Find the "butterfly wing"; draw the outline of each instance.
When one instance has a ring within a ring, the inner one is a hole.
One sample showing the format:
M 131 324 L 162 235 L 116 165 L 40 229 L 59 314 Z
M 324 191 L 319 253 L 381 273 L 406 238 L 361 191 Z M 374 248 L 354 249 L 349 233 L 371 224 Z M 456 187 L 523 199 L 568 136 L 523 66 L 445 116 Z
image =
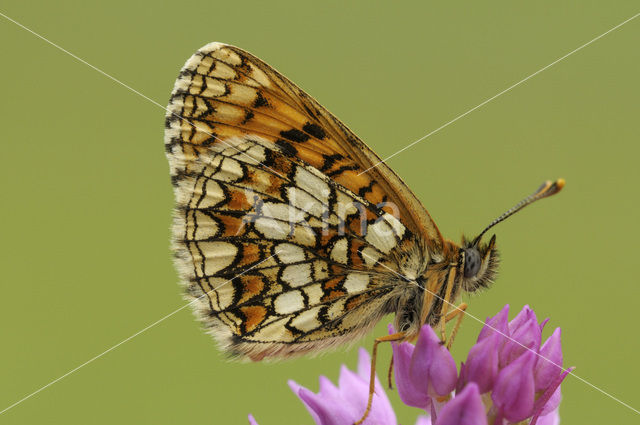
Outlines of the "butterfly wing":
M 344 125 L 317 102 L 268 65 L 243 50 L 214 42 L 199 50 L 188 60 L 177 79 L 168 108 L 165 141 L 176 197 L 173 242 L 179 271 L 203 322 L 229 353 L 255 359 L 290 356 L 336 346 L 366 333 L 385 314 L 391 311 L 401 280 L 397 253 L 425 242 L 437 250 L 443 240 L 425 209 L 394 173 L 384 163 L 366 173 L 360 174 L 380 159 Z

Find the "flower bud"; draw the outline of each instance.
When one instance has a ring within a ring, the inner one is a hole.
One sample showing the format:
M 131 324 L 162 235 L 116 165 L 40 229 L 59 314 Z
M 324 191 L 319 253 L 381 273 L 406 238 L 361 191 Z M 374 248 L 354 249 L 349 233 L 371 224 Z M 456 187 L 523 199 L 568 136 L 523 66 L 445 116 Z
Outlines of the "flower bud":
M 555 377 L 562 373 L 562 368 L 563 358 L 561 344 L 561 332 L 560 328 L 556 328 L 552 335 L 547 339 L 540 350 L 540 357 L 537 361 L 535 368 L 535 389 L 538 391 L 547 388 L 551 383 Z
M 436 425 L 487 425 L 487 419 L 484 406 L 477 385 L 470 383 L 459 393 L 443 407 L 436 421 Z
M 503 338 L 500 334 L 494 333 L 489 336 L 481 340 L 473 346 L 469 352 L 464 368 L 464 376 L 461 369 L 461 373 L 465 382 L 472 382 L 477 383 L 480 393 L 485 393 L 491 390 L 498 373 L 498 357 L 499 341 Z
M 517 359 L 500 371 L 496 380 L 491 396 L 494 403 L 506 419 L 512 422 L 519 422 L 531 416 L 533 411 L 535 396 L 533 369 L 536 361 L 536 354 L 530 351 L 526 351 Z

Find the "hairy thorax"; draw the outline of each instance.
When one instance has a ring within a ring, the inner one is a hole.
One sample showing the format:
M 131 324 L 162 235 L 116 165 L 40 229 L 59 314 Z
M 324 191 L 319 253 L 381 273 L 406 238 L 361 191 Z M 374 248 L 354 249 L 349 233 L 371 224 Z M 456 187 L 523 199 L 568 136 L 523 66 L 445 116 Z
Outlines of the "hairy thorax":
M 420 327 L 426 323 L 433 327 L 439 324 L 444 310 L 452 311 L 461 291 L 461 282 L 462 276 L 457 271 L 460 266 L 460 248 L 453 242 L 446 240 L 442 249 L 432 250 L 423 242 L 418 239 L 402 247 L 393 259 L 401 273 L 395 276 L 397 287 L 387 306 L 387 311 L 395 313 L 394 327 L 396 332 L 404 332 L 407 340 L 413 340 L 418 334 Z M 449 293 L 447 297 L 447 282 L 451 279 Z

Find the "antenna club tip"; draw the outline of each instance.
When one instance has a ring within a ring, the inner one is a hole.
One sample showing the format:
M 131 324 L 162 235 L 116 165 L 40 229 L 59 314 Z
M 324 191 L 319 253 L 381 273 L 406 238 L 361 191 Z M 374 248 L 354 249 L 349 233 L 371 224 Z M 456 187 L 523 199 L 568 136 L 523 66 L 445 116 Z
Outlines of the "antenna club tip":
M 557 191 L 559 191 L 564 187 L 566 183 L 565 179 L 561 178 L 560 178 L 556 180 L 555 185 L 557 189 Z

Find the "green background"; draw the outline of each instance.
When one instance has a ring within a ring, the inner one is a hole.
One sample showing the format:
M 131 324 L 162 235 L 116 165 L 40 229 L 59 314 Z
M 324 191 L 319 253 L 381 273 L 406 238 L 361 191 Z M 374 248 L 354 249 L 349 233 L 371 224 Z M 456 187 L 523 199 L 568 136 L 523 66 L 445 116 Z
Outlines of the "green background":
M 163 148 L 163 110 L 1 17 L 1 148 L 0 336 L 0 410 L 5 408 L 183 305 L 168 246 L 172 195 Z M 578 376 L 640 409 L 637 314 L 640 227 L 638 189 L 640 69 L 640 17 L 557 64 L 389 161 L 427 207 L 445 235 L 457 241 L 463 230 L 472 235 L 547 178 L 565 177 L 568 186 L 561 195 L 532 207 L 495 229 L 504 261 L 495 287 L 468 300 L 471 314 L 482 319 L 510 303 L 514 311 L 529 303 L 541 317 L 551 317 L 550 328 L 562 326 L 565 365 L 575 365 Z M 215 1 L 169 2 L 2 1 L 1 11 L 165 106 L 179 68 L 194 51 L 209 41 L 223 41 L 247 49 L 284 73 L 342 119 L 381 156 L 387 156 L 639 12 L 637 1 L 424 2 L 288 3 Z M 318 374 L 336 379 L 340 363 L 355 366 L 356 347 L 319 357 L 269 364 L 228 363 L 185 309 L 1 415 L 0 424 L 243 424 L 251 411 L 262 425 L 311 424 L 311 419 L 285 383 L 290 378 L 316 391 Z M 563 384 L 562 423 L 637 423 L 639 415 L 571 376 Z M 453 350 L 457 361 L 463 360 L 481 325 L 468 317 Z M 413 425 L 418 411 L 401 405 L 394 391 L 390 395 L 402 424 Z M 390 350 L 385 346 L 380 366 L 384 371 Z M 382 336 L 386 321 L 375 330 Z M 372 335 L 361 343 L 371 347 Z

